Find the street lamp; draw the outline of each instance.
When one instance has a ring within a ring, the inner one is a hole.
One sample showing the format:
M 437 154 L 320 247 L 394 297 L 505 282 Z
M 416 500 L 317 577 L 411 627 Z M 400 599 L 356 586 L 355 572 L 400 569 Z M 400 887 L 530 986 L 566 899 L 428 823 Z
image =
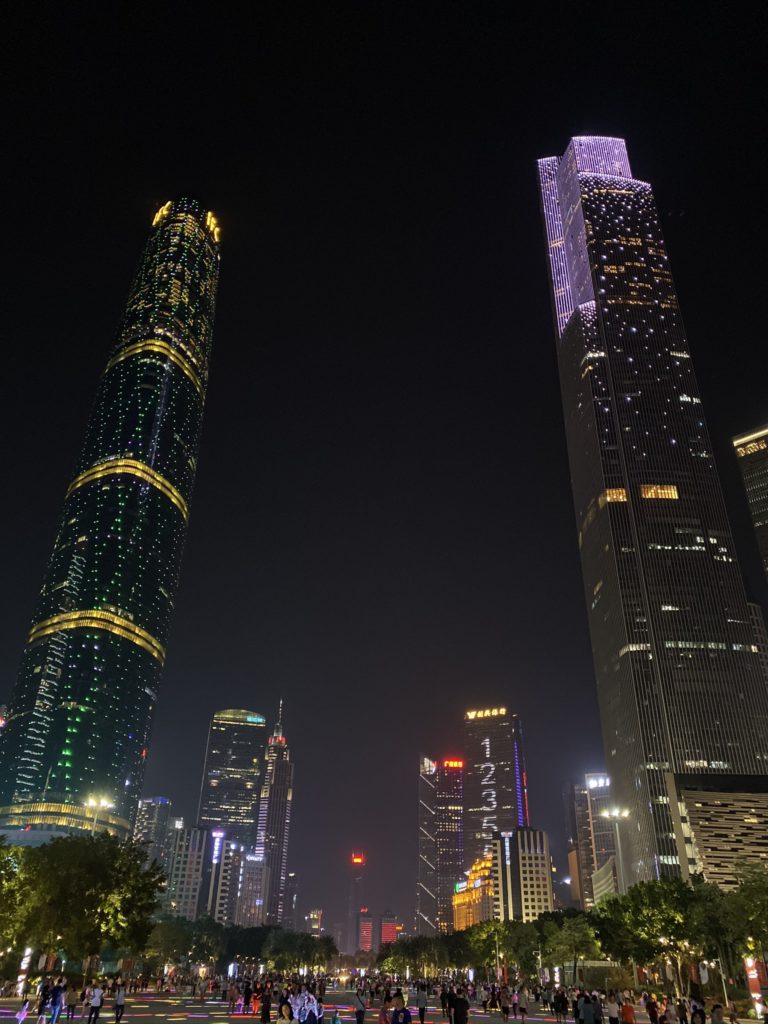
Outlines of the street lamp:
M 114 809 L 115 804 L 107 798 L 101 797 L 89 797 L 85 802 L 84 806 L 88 809 L 93 811 L 93 823 L 91 832 L 92 836 L 95 835 L 100 811 L 105 810 L 110 810 Z
M 605 810 L 601 812 L 601 816 L 612 821 L 614 830 L 616 853 L 616 858 L 618 865 L 618 880 L 619 892 L 622 894 L 626 893 L 626 887 L 624 871 L 624 866 L 619 825 L 621 821 L 629 818 L 629 811 L 626 809 L 615 807 L 609 810 Z

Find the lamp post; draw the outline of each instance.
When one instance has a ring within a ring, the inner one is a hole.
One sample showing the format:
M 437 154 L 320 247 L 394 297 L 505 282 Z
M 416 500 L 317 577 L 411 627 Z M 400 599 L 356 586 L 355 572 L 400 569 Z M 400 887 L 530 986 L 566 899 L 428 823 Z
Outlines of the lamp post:
M 93 809 L 93 823 L 91 831 L 92 836 L 95 835 L 100 811 L 105 810 L 112 810 L 115 806 L 113 802 L 103 797 L 98 798 L 94 797 L 89 797 L 85 802 L 84 806 L 89 809 Z
M 601 812 L 601 816 L 612 821 L 614 830 L 616 854 L 616 858 L 618 866 L 618 882 L 619 892 L 622 894 L 626 893 L 626 884 L 624 870 L 624 866 L 619 825 L 621 821 L 629 818 L 629 810 L 616 807 L 609 810 L 605 810 Z

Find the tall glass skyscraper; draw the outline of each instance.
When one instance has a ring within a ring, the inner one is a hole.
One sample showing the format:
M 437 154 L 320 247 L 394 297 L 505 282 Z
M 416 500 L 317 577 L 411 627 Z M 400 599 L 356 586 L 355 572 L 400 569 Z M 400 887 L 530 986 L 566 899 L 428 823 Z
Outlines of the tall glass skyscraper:
M 435 835 L 437 855 L 437 925 L 440 932 L 449 933 L 453 931 L 453 898 L 456 883 L 463 880 L 464 864 L 463 837 L 464 819 L 464 763 L 462 759 L 444 758 L 437 764 L 436 779 Z
M 418 862 L 415 919 L 415 931 L 417 935 L 434 936 L 437 932 L 437 893 L 438 881 L 436 824 L 437 806 L 437 762 L 421 753 L 419 761 L 418 802 Z
M 265 755 L 264 775 L 261 788 L 258 816 L 256 854 L 262 856 L 269 873 L 269 883 L 263 898 L 265 924 L 278 925 L 283 923 L 287 875 L 287 860 L 293 790 L 293 767 L 287 742 L 282 729 L 282 701 L 281 712 L 273 733 L 268 739 Z
M 476 861 L 490 856 L 493 848 L 493 834 L 498 831 L 509 831 L 529 825 L 527 781 L 521 720 L 504 707 L 468 710 L 465 714 L 465 760 L 464 865 L 469 870 Z
M 623 139 L 584 136 L 571 140 L 563 156 L 538 161 L 539 179 L 548 254 L 569 459 L 607 765 L 618 809 L 628 812 L 620 837 L 627 881 L 688 873 L 692 852 L 675 831 L 680 787 L 705 787 L 717 775 L 720 788 L 739 777 L 768 775 L 768 711 L 753 630 L 652 188 L 632 175 Z
M 118 834 L 129 834 L 136 812 L 178 580 L 197 460 L 210 356 L 219 265 L 219 228 L 214 215 L 189 198 L 167 202 L 157 213 L 135 277 L 121 325 L 97 391 L 83 446 L 65 497 L 63 515 L 27 641 L 0 746 L 0 825 L 54 829 L 106 828 Z
M 252 711 L 240 709 L 226 709 L 215 713 L 210 723 L 199 805 L 198 823 L 201 828 L 224 831 L 228 840 L 235 841 L 250 847 L 256 843 L 256 822 L 258 809 L 260 766 L 264 751 L 266 721 L 264 716 Z

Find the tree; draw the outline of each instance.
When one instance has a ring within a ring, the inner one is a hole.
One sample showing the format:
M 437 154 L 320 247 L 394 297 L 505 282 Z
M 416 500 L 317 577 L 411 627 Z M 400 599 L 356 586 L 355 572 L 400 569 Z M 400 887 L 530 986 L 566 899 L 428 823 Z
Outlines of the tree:
M 98 835 L 58 837 L 39 847 L 25 850 L 21 863 L 20 879 L 24 889 L 24 902 L 21 914 L 19 932 L 29 944 L 50 951 L 63 949 L 71 960 L 97 954 L 106 943 L 138 953 L 145 948 L 152 926 L 151 920 L 164 879 L 161 871 L 156 864 L 145 867 L 145 850 L 132 840 L 122 842 L 113 836 L 103 833 Z
M 764 956 L 768 953 L 768 866 L 743 863 L 737 867 L 738 887 L 727 895 L 725 916 L 729 920 L 740 952 L 752 955 L 757 954 Z
M 204 963 L 217 962 L 226 949 L 226 938 L 224 926 L 215 921 L 211 916 L 205 916 L 195 921 L 192 926 L 192 940 L 190 948 L 190 955 L 194 961 Z
M 18 937 L 20 918 L 20 910 L 24 903 L 23 884 L 20 876 L 21 852 L 19 848 L 6 845 L 5 836 L 0 836 L 0 948 L 5 949 L 16 944 Z
M 562 966 L 565 974 L 565 967 L 572 964 L 574 981 L 576 980 L 577 965 L 581 961 L 600 958 L 600 946 L 595 930 L 586 915 L 563 917 L 560 924 L 553 920 L 544 921 L 542 928 L 542 958 L 554 966 Z
M 690 987 L 690 965 L 702 956 L 705 944 L 693 927 L 697 898 L 692 885 L 678 879 L 637 883 L 624 895 L 614 895 L 603 900 L 592 912 L 591 917 L 602 943 L 609 954 L 619 960 L 634 960 L 644 964 L 665 962 L 671 967 L 677 993 L 688 992 Z
M 153 928 L 148 940 L 148 952 L 157 956 L 164 962 L 172 962 L 177 963 L 188 954 L 192 946 L 193 938 L 193 923 L 184 918 L 178 917 L 170 917 L 157 922 Z

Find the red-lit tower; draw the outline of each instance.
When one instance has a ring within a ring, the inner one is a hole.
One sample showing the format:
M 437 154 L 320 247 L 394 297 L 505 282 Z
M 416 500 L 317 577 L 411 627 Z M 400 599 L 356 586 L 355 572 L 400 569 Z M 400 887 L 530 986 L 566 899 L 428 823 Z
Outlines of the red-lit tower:
M 359 949 L 359 939 L 358 916 L 364 907 L 364 882 L 366 862 L 365 855 L 359 851 L 353 851 L 350 860 L 350 882 L 346 944 L 346 953 L 353 954 Z

